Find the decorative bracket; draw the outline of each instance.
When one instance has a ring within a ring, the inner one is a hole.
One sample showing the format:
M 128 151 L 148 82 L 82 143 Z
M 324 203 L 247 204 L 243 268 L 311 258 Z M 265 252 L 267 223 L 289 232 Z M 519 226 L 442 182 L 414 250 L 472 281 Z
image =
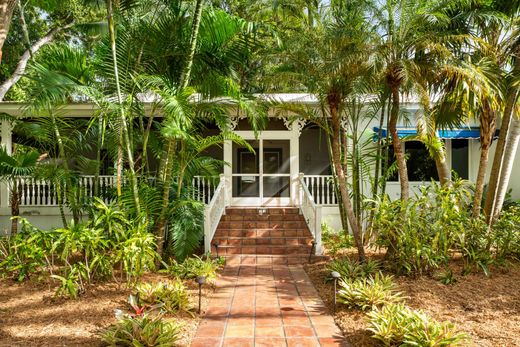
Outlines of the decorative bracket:
M 292 131 L 295 130 L 298 132 L 298 136 L 300 136 L 303 129 L 307 122 L 308 121 L 304 119 L 296 116 L 292 117 L 278 116 L 278 118 L 282 120 L 284 124 L 287 129 Z
M 245 119 L 247 117 L 244 115 L 240 115 L 236 116 L 233 116 L 229 117 L 229 130 L 235 130 L 238 124 L 241 119 Z

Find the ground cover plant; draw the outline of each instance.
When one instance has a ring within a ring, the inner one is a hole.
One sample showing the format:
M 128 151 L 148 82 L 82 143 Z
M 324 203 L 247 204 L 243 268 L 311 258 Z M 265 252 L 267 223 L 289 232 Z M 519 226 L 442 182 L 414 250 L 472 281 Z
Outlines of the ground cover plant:
M 135 299 L 133 301 L 137 301 L 137 305 L 141 304 L 150 305 L 160 305 L 159 309 L 171 313 L 182 311 L 191 313 L 194 307 L 189 294 L 184 284 L 179 280 L 168 281 L 153 283 L 138 283 L 135 287 Z
M 427 315 L 429 320 L 437 322 L 439 328 L 450 322 L 455 325 L 455 330 L 445 329 L 449 331 L 464 334 L 468 337 L 458 345 L 492 347 L 502 345 L 511 347 L 520 343 L 520 315 L 518 309 L 520 299 L 517 295 L 517 283 L 520 279 L 520 265 L 516 262 L 511 262 L 507 268 L 493 268 L 488 277 L 481 270 L 463 275 L 464 261 L 459 258 L 450 261 L 449 267 L 458 279 L 448 285 L 444 284 L 435 276 L 393 276 L 394 289 L 401 294 L 402 300 L 398 303 L 406 306 L 408 310 L 421 312 Z M 340 295 L 334 315 L 335 320 L 349 342 L 355 346 L 363 347 L 385 345 L 374 338 L 373 333 L 369 331 L 370 321 L 367 314 L 371 309 L 366 311 L 340 303 Z M 333 284 L 330 279 L 329 261 L 322 261 L 312 264 L 306 265 L 305 269 L 321 297 L 333 313 Z M 384 252 L 369 250 L 368 259 L 377 260 L 383 264 Z M 355 250 L 347 250 L 344 255 L 356 263 Z M 382 271 L 388 275 L 389 270 L 383 267 Z M 342 289 L 338 284 L 338 290 Z M 379 310 L 387 306 L 383 305 Z M 395 329 L 401 328 L 395 325 Z
M 102 340 L 109 346 L 172 346 L 176 345 L 178 338 L 179 328 L 175 322 L 163 319 L 161 316 L 153 316 L 144 315 L 137 317 L 126 317 L 121 319 L 114 325 L 102 333 Z
M 363 278 L 358 278 L 353 280 L 347 279 L 341 280 L 339 284 L 338 297 L 338 302 L 352 308 L 358 308 L 362 310 L 373 310 L 376 308 L 402 301 L 401 293 L 397 292 L 397 288 L 391 276 L 387 276 L 381 273 L 377 273 Z
M 447 346 L 458 346 L 466 344 L 466 335 L 457 331 L 453 324 L 449 322 L 437 322 L 423 312 L 411 309 L 402 304 L 396 304 L 392 303 L 381 307 L 375 307 L 368 313 L 369 319 L 369 326 L 368 330 L 372 332 L 374 338 L 381 342 L 385 346 L 430 346 L 434 347 Z

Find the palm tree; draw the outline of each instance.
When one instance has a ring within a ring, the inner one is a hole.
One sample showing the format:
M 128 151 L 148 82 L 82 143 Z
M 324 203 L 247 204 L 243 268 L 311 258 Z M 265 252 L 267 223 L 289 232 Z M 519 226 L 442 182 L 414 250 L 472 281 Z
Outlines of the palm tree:
M 21 197 L 18 192 L 18 178 L 30 176 L 33 174 L 36 169 L 37 163 L 40 156 L 38 152 L 32 150 L 27 152 L 17 151 L 12 155 L 9 155 L 5 148 L 1 147 L 0 150 L 0 179 L 7 181 L 10 185 L 10 194 L 11 216 L 15 217 L 19 216 L 19 209 Z M 11 235 L 15 235 L 17 232 L 18 221 L 16 218 L 12 218 Z
M 118 60 L 117 53 L 115 28 L 113 1 L 111 0 L 106 0 L 107 19 L 112 55 L 113 68 L 117 99 L 118 103 L 121 123 L 121 130 L 122 134 L 121 143 L 121 148 L 125 148 L 129 166 L 128 168 L 130 185 L 132 189 L 137 214 L 141 213 L 140 212 L 139 194 L 138 187 L 137 178 L 135 173 L 135 169 L 132 146 L 130 140 L 129 131 L 129 127 L 125 110 L 123 103 L 123 99 L 119 77 Z M 118 195 L 121 195 L 122 173 L 122 152 L 118 156 L 118 168 L 117 172 L 118 182 Z
M 438 2 L 425 0 L 386 0 L 377 6 L 376 16 L 378 23 L 380 38 L 376 48 L 376 56 L 381 65 L 382 79 L 390 93 L 391 106 L 388 127 L 398 167 L 402 200 L 407 200 L 409 196 L 409 187 L 406 160 L 401 141 L 398 134 L 397 125 L 400 116 L 401 94 L 411 92 L 419 95 L 426 120 L 419 129 L 419 138 L 426 144 L 435 160 L 442 181 L 447 182 L 449 177 L 442 143 L 435 133 L 436 127 L 430 115 L 430 85 L 433 81 L 429 80 L 434 76 L 439 60 L 444 59 L 447 52 L 446 48 L 440 43 L 443 29 L 436 17 L 435 6 Z
M 315 115 L 312 111 L 300 110 L 301 115 L 316 123 L 325 130 L 329 138 L 333 171 L 337 180 L 337 187 L 341 210 L 346 214 L 345 225 L 349 225 L 356 242 L 358 256 L 361 261 L 365 260 L 361 223 L 356 215 L 349 190 L 348 170 L 344 160 L 347 156 L 346 147 L 346 130 L 342 127 L 343 119 L 348 113 L 344 112 L 348 104 L 361 94 L 366 93 L 371 70 L 370 51 L 371 34 L 366 18 L 368 11 L 365 1 L 358 1 L 352 7 L 334 3 L 324 9 L 321 18 L 315 18 L 313 27 L 304 26 L 295 37 L 290 37 L 286 43 L 287 47 L 284 53 L 286 62 L 280 69 L 279 75 L 280 79 L 287 79 L 305 86 L 308 91 L 319 96 L 321 112 Z
M 492 5 L 494 9 L 508 19 L 501 22 L 503 27 L 501 31 L 505 34 L 502 39 L 502 44 L 496 48 L 501 61 L 503 65 L 503 73 L 504 77 L 506 94 L 503 109 L 502 124 L 495 152 L 495 154 L 490 176 L 487 194 L 485 201 L 484 211 L 490 225 L 501 211 L 504 200 L 506 194 L 518 143 L 520 139 L 520 123 L 514 115 L 519 95 L 519 90 L 516 78 L 520 72 L 520 47 L 517 38 L 520 30 L 519 21 L 520 1 L 502 2 L 495 1 Z
M 502 113 L 507 102 L 503 94 L 505 87 L 503 82 L 507 80 L 507 72 L 510 68 L 512 47 L 516 45 L 516 39 L 514 26 L 515 21 L 505 13 L 518 11 L 518 2 L 484 1 L 456 2 L 450 4 L 445 11 L 453 19 L 452 23 L 459 31 L 467 33 L 467 39 L 454 44 L 452 47 L 460 58 L 459 66 L 450 77 L 446 87 L 451 95 L 447 96 L 451 103 L 458 106 L 451 110 L 459 109 L 467 115 L 478 118 L 480 126 L 480 143 L 481 147 L 478 173 L 475 185 L 472 213 L 475 218 L 480 216 L 490 149 L 495 135 L 497 118 Z M 494 175 L 488 206 L 489 211 L 496 189 L 496 183 L 499 172 L 500 161 L 497 157 Z M 503 140 L 499 147 L 499 156 L 501 156 L 503 145 Z M 506 116 L 506 129 L 509 123 Z

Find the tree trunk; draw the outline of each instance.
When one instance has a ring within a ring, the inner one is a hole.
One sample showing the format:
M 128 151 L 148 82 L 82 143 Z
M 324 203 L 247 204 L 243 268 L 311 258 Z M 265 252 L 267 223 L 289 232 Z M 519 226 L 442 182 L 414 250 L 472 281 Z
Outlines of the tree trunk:
M 436 157 L 434 158 L 439 178 L 439 181 L 442 186 L 449 185 L 451 181 L 451 172 L 447 164 L 445 150 L 441 150 L 441 152 L 437 153 Z
M 501 178 L 504 165 L 508 166 L 508 163 L 504 161 L 506 143 L 509 143 L 509 131 L 511 124 L 515 120 L 512 120 L 516 103 L 518 99 L 518 90 L 515 89 L 509 93 L 504 110 L 500 132 L 496 148 L 491 172 L 489 180 L 488 189 L 485 201 L 484 212 L 486 216 L 488 223 L 491 223 L 497 201 L 499 181 Z M 502 204 L 506 191 L 499 193 L 503 194 L 502 199 Z M 507 183 L 505 188 L 507 191 Z M 520 60 L 516 63 L 519 64 Z
M 332 136 L 331 141 L 332 159 L 338 182 L 341 198 L 355 241 L 358 252 L 358 256 L 360 261 L 364 262 L 366 258 L 359 225 L 356 217 L 354 213 L 352 203 L 347 188 L 347 180 L 346 175 L 341 164 L 341 140 L 340 136 L 341 132 L 340 116 L 338 113 L 339 96 L 332 94 L 328 96 L 328 102 L 330 110 Z
M 492 142 L 496 127 L 496 121 L 495 114 L 487 101 L 484 101 L 483 110 L 480 120 L 480 131 L 481 151 L 478 174 L 475 184 L 475 190 L 472 214 L 474 218 L 479 217 L 480 213 L 484 187 L 486 170 L 488 165 L 489 152 Z
M 12 75 L 0 85 L 0 102 L 2 101 L 7 93 L 19 80 L 25 72 L 28 63 L 31 58 L 31 56 L 48 43 L 52 42 L 56 34 L 61 31 L 72 26 L 72 23 L 63 27 L 51 29 L 45 36 L 41 38 L 32 45 L 30 49 L 26 50 L 21 56 L 16 68 Z
M 397 123 L 399 114 L 400 102 L 399 92 L 397 88 L 392 88 L 392 103 L 391 114 L 389 124 L 389 131 L 391 135 L 394 152 L 397 161 L 398 167 L 398 171 L 400 180 L 401 196 L 401 200 L 408 200 L 409 196 L 409 185 L 406 160 L 402 145 L 398 135 L 397 127 Z
M 495 220 L 501 211 L 507 191 L 517 150 L 520 139 L 520 118 L 514 117 L 510 126 L 508 139 L 504 151 L 502 168 L 498 183 L 497 191 L 492 215 Z
M 107 12 L 107 19 L 109 30 L 113 63 L 114 75 L 116 87 L 118 101 L 120 112 L 121 124 L 123 140 L 123 146 L 125 147 L 129 166 L 129 182 L 131 186 L 137 214 L 139 215 L 140 213 L 139 191 L 135 171 L 132 148 L 130 140 L 128 128 L 129 128 L 124 108 L 123 107 L 123 103 L 119 79 L 117 57 L 115 30 L 115 24 L 113 18 L 113 5 L 112 0 L 106 0 Z
M 11 193 L 11 202 L 10 200 L 11 208 L 11 216 L 14 217 L 18 217 L 19 215 L 20 195 L 19 197 L 17 186 L 17 179 L 12 179 L 13 183 Z M 15 236 L 17 234 L 18 226 L 18 219 L 14 218 L 12 218 L 11 223 L 11 236 Z
M 0 65 L 2 61 L 2 56 L 3 46 L 8 34 L 13 13 L 16 6 L 16 0 L 0 0 Z

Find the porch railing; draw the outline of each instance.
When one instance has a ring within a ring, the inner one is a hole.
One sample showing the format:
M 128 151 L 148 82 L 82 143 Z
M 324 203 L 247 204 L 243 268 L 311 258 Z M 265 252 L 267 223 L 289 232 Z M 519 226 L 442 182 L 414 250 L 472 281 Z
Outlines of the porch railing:
M 314 198 L 314 202 L 318 205 L 337 205 L 337 198 L 332 175 L 306 175 L 302 177 L 309 191 L 310 195 Z
M 220 181 L 214 192 L 210 201 L 205 207 L 204 214 L 204 243 L 205 253 L 210 252 L 211 250 L 211 242 L 213 238 L 218 225 L 222 216 L 225 212 L 227 202 L 226 195 L 226 181 L 224 175 L 220 175 Z
M 20 198 L 20 206 L 33 206 L 37 207 L 46 206 L 58 206 L 61 198 L 62 204 L 65 199 L 64 195 L 65 185 L 58 186 L 49 180 L 39 179 L 31 177 L 19 177 L 14 180 Z M 98 176 L 98 186 L 97 195 L 95 192 L 95 176 L 91 175 L 78 176 L 79 199 L 87 199 L 96 196 L 101 198 L 106 202 L 111 201 L 111 192 L 116 186 L 116 177 L 106 175 Z
M 322 207 L 316 203 L 308 188 L 304 175 L 300 174 L 299 178 L 300 202 L 300 207 L 301 211 L 314 238 L 315 244 L 315 255 L 322 255 L 321 239 L 321 235 Z
M 28 207 L 59 206 L 60 199 L 63 204 L 66 198 L 64 197 L 65 185 L 58 186 L 50 180 L 38 179 L 31 177 L 17 177 L 14 182 L 16 185 L 22 206 Z M 97 195 L 95 192 L 95 175 L 83 175 L 78 178 L 79 199 L 89 199 L 95 196 L 99 197 L 108 203 L 112 200 L 115 192 L 117 181 L 116 176 L 110 175 L 102 175 L 98 176 L 98 180 Z M 211 177 L 195 176 L 192 181 L 192 198 L 208 205 L 214 195 L 219 181 L 219 177 Z

